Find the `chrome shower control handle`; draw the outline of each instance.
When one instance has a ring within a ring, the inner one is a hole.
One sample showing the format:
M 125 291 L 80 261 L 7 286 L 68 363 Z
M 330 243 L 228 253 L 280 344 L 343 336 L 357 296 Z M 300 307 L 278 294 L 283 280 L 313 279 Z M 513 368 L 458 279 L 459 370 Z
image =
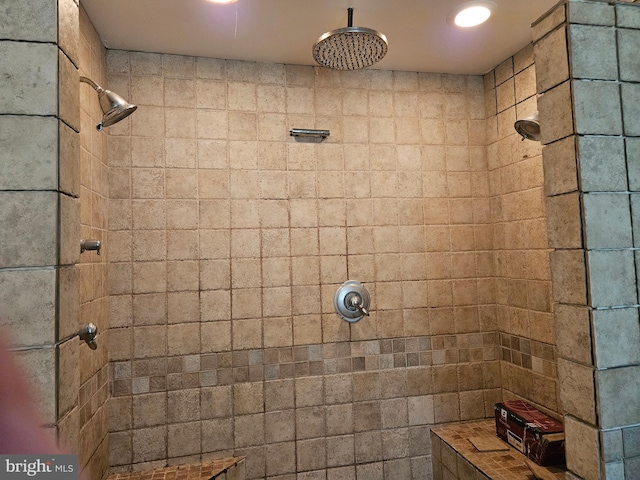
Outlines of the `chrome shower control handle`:
M 347 303 L 348 301 L 348 307 L 353 307 L 351 308 L 358 311 L 361 313 L 366 316 L 369 316 L 369 313 L 363 304 L 362 299 L 358 294 L 354 294 L 349 297 L 348 298 Z
M 360 282 L 353 280 L 348 280 L 338 288 L 334 297 L 334 305 L 336 312 L 340 318 L 350 323 L 357 322 L 365 316 L 369 316 L 370 300 L 370 296 L 365 286 Z

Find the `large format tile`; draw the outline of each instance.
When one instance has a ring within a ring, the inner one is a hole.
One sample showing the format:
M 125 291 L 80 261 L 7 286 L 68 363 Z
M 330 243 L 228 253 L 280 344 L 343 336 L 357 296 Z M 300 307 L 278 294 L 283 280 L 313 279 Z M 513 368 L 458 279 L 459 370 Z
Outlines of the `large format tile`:
M 627 168 L 625 158 L 625 148 L 624 139 L 619 137 L 595 136 L 579 136 L 578 141 L 578 155 L 580 166 L 581 188 L 583 192 L 627 191 Z
M 617 80 L 618 72 L 616 49 L 616 31 L 609 27 L 573 24 L 569 26 L 569 41 L 571 52 L 572 78 L 584 78 L 592 80 Z
M 622 121 L 619 86 L 616 82 L 607 81 L 575 80 L 572 82 L 575 116 L 575 123 L 576 133 L 583 134 L 614 135 L 622 135 Z M 630 94 L 629 100 L 636 100 L 638 94 L 635 88 L 634 95 Z M 636 106 L 628 106 L 630 116 Z M 625 131 L 630 128 L 625 124 Z
M 629 250 L 606 250 L 602 251 L 588 251 L 590 298 L 591 307 L 635 305 L 637 302 L 637 298 L 633 252 Z
M 78 70 L 65 54 L 59 51 L 59 61 L 58 65 L 59 79 L 58 91 L 59 93 L 59 117 L 76 131 L 80 131 L 80 116 L 79 75 Z
M 4 59 L 0 67 L 0 114 L 51 115 L 58 115 L 58 50 L 55 45 L 47 44 L 0 41 L 0 58 Z
M 619 3 L 616 6 L 616 23 L 618 27 L 623 27 L 635 29 L 640 29 L 640 10 L 637 6 L 633 5 L 626 5 Z
M 577 191 L 578 185 L 578 175 L 576 153 L 576 136 L 570 136 L 559 141 L 548 144 L 543 147 L 543 157 L 545 177 L 545 193 L 547 196 Z
M 601 427 L 605 429 L 628 425 L 634 425 L 640 423 L 640 397 L 637 392 L 640 391 L 640 366 L 630 366 L 596 371 L 598 403 Z
M 588 424 L 582 422 L 571 416 L 564 416 L 566 458 L 567 462 L 567 467 L 573 472 L 577 473 L 583 480 L 598 480 L 600 463 L 598 429 Z
M 59 46 L 75 65 L 79 66 L 79 38 L 80 34 L 79 13 L 79 9 L 77 1 L 73 0 L 59 0 L 58 3 L 58 42 Z
M 23 374 L 26 382 L 32 389 L 35 407 L 40 416 L 41 421 L 47 424 L 53 424 L 56 420 L 56 370 L 55 349 L 52 348 L 48 349 L 39 349 L 20 352 L 16 352 L 15 357 L 20 366 L 23 368 Z
M 540 115 L 541 139 L 542 144 L 546 145 L 555 141 L 571 135 L 574 131 L 573 113 L 570 82 L 564 82 L 541 95 L 538 100 Z
M 19 2 L 6 1 L 0 4 L 0 38 L 14 40 L 45 42 L 56 43 L 58 31 L 57 18 L 56 3 L 49 0 L 23 0 Z
M 640 136 L 640 122 L 637 121 L 640 117 L 640 84 L 632 83 L 622 83 L 621 86 L 622 108 L 622 115 L 624 119 L 624 131 L 625 135 L 634 136 Z
M 52 117 L 1 115 L 0 120 L 0 142 L 3 146 L 0 150 L 0 167 L 2 171 L 0 178 L 0 190 L 56 190 L 58 182 L 58 121 Z
M 636 364 L 640 363 L 640 352 L 638 348 L 640 344 L 640 327 L 637 308 L 625 308 L 627 309 L 597 310 L 592 312 L 595 363 L 598 368 L 608 368 Z
M 620 79 L 624 81 L 638 81 L 640 78 L 640 61 L 635 53 L 640 47 L 640 30 L 622 29 L 618 29 L 617 33 L 618 37 L 618 47 Z
M 551 270 L 553 278 L 553 295 L 555 301 L 563 303 L 582 305 L 586 305 L 586 272 L 584 258 L 584 254 L 582 250 L 557 250 L 550 253 Z
M 548 240 L 550 248 L 582 248 L 582 224 L 581 220 L 579 196 L 576 192 L 568 194 L 553 196 L 546 199 L 547 224 Z
M 585 366 L 559 358 L 558 361 L 558 382 L 563 386 L 560 390 L 560 399 L 562 406 L 562 411 L 592 424 L 595 424 L 596 414 L 595 407 L 594 376 L 594 368 Z
M 56 264 L 58 195 L 54 192 L 41 191 L 43 192 L 0 192 L 0 224 L 5 226 L 0 233 L 0 243 L 3 247 L 0 253 L 0 267 L 43 266 Z
M 570 23 L 592 25 L 612 26 L 615 25 L 616 18 L 614 6 L 601 2 L 572 2 L 568 4 L 568 19 Z
M 12 270 L 0 270 L 0 317 L 2 324 L 9 326 L 10 342 L 18 346 L 26 346 L 52 344 L 55 340 L 55 305 L 56 295 L 55 278 L 56 274 L 54 268 L 48 269 Z
M 568 79 L 569 75 L 567 44 L 566 32 L 565 28 L 558 28 L 546 37 L 534 44 L 534 54 L 536 70 L 537 89 L 538 93 L 543 93 Z
M 564 358 L 573 360 L 587 365 L 592 363 L 591 336 L 589 309 L 585 307 L 579 307 L 560 304 L 556 304 L 554 308 L 556 321 L 556 343 L 558 356 Z
M 629 200 L 629 196 L 625 194 L 586 194 L 582 196 L 585 222 L 586 247 L 590 249 L 597 248 L 629 248 L 633 246 Z

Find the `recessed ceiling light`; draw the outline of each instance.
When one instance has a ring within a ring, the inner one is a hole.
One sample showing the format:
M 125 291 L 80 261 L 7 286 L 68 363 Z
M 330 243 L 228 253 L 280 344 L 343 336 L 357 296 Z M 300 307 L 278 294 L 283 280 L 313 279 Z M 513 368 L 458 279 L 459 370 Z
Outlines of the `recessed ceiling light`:
M 480 25 L 488 20 L 496 6 L 493 2 L 482 0 L 477 1 L 467 2 L 461 5 L 448 15 L 448 21 L 456 26 L 466 28 Z
M 234 3 L 238 0 L 206 0 L 212 3 L 223 4 Z

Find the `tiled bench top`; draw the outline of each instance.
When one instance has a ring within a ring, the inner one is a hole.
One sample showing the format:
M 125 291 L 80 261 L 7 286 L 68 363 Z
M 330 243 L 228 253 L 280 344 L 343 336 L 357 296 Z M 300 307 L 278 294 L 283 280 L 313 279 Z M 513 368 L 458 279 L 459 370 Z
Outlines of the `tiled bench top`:
M 204 463 L 191 465 L 178 465 L 157 469 L 124 473 L 120 473 L 109 476 L 107 480 L 209 480 L 218 478 L 223 474 L 233 467 L 240 464 L 244 459 L 244 457 L 232 457 Z
M 484 475 L 493 480 L 529 480 L 533 477 L 525 462 L 526 457 L 510 446 L 508 451 L 501 451 L 479 452 L 468 439 L 469 437 L 496 436 L 494 419 L 488 419 L 480 421 L 458 424 L 450 424 L 434 427 L 432 433 L 446 443 Z M 565 470 L 547 466 L 548 471 L 554 474 L 558 480 L 565 480 Z M 440 453 L 438 446 L 434 445 L 434 456 Z M 442 460 L 443 466 L 447 461 L 443 454 Z

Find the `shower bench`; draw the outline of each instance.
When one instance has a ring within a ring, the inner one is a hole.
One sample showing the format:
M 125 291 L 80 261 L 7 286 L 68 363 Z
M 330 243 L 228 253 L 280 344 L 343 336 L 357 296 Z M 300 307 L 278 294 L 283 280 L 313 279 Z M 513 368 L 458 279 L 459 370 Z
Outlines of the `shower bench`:
M 144 470 L 133 472 L 113 474 L 109 476 L 107 480 L 214 480 L 245 480 L 245 466 L 244 457 L 232 457 L 198 464 L 184 465 L 178 465 L 150 470 Z
M 510 450 L 479 452 L 468 439 L 472 437 L 496 437 L 494 419 L 483 420 L 465 423 L 447 424 L 431 428 L 431 439 L 433 474 L 433 480 L 451 479 L 470 480 L 530 480 L 533 476 L 525 463 L 526 457 L 518 451 L 504 443 Z M 543 467 L 551 475 L 560 480 L 565 478 L 564 469 L 552 467 Z

